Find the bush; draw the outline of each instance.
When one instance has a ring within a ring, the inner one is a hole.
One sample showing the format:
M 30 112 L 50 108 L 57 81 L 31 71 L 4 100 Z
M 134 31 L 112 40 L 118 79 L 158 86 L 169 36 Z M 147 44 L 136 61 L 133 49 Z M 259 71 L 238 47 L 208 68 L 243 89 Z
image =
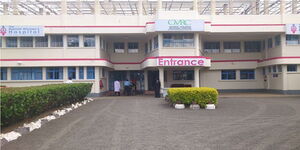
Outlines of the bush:
M 28 118 L 38 115 L 50 109 L 70 104 L 74 102 L 83 100 L 85 96 L 90 93 L 92 84 L 88 83 L 74 83 L 72 84 L 58 84 L 39 86 L 28 87 L 14 88 L 1 88 L 1 126 L 7 126 L 22 120 Z
M 194 87 L 192 88 L 169 88 L 168 91 L 168 96 L 170 99 L 172 103 L 173 103 L 192 104 L 193 103 L 199 104 L 202 108 L 203 107 L 207 104 L 217 104 L 218 102 L 218 94 L 217 90 L 213 88 L 204 87 L 196 88 L 198 87 Z

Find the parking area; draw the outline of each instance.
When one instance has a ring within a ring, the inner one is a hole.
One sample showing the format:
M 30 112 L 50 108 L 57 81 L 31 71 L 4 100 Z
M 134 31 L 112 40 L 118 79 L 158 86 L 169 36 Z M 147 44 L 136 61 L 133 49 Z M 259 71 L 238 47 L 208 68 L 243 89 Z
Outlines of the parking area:
M 23 136 L 16 140 L 6 144 L 0 149 L 4 150 L 77 150 L 94 149 L 135 150 L 147 149 L 152 150 L 194 150 L 229 150 L 254 149 L 260 150 L 264 149 L 269 150 L 295 150 L 300 149 L 300 97 L 296 96 L 259 95 L 255 96 L 247 96 L 232 94 L 235 96 L 225 95 L 220 95 L 219 104 L 216 110 L 194 110 L 188 109 L 180 110 L 176 110 L 162 99 L 156 99 L 150 96 L 114 97 L 99 97 L 94 101 L 71 112 L 60 118 L 46 124 L 41 128 Z

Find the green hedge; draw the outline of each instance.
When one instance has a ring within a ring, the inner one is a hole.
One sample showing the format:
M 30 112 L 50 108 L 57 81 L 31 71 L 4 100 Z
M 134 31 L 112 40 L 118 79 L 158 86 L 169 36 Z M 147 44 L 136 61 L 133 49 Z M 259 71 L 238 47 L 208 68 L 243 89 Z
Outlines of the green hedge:
M 90 93 L 92 85 L 91 83 L 75 83 L 71 84 L 58 84 L 39 86 L 28 87 L 14 88 L 1 88 L 1 126 L 7 126 L 22 120 L 28 118 L 38 115 L 50 109 L 58 107 L 65 105 L 70 104 L 77 101 L 81 101 Z
M 217 104 L 218 102 L 218 92 L 217 90 L 213 88 L 204 87 L 196 88 L 198 87 L 193 87 L 191 88 L 172 88 L 168 89 L 168 96 L 172 103 L 193 104 L 191 103 L 194 103 L 198 104 L 202 107 L 203 107 L 207 104 Z

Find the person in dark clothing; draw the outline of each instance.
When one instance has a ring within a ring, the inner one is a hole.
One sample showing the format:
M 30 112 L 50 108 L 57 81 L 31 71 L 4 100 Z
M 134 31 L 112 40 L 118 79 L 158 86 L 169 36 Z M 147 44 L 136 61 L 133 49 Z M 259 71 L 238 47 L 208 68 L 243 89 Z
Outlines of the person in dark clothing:
M 154 87 L 155 92 L 155 96 L 156 98 L 160 98 L 160 93 L 161 85 L 159 80 L 156 80 Z

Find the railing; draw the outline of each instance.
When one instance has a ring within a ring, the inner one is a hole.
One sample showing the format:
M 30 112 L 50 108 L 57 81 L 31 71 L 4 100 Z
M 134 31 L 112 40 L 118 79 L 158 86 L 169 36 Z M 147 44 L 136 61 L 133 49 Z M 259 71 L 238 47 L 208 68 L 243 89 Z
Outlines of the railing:
M 300 14 L 300 0 L 288 0 L 284 1 L 280 0 L 215 0 L 172 0 L 152 1 L 141 0 L 143 1 L 133 0 L 124 1 L 112 0 L 108 1 L 101 0 L 95 3 L 95 0 L 67 0 L 65 4 L 60 0 L 2 0 L 0 3 L 0 15 L 59 15 L 64 13 L 70 15 L 90 15 L 94 14 L 109 15 L 155 15 L 158 9 L 164 11 L 186 11 L 197 10 L 200 15 L 209 15 L 213 14 L 218 15 L 280 15 L 282 10 L 284 14 Z

